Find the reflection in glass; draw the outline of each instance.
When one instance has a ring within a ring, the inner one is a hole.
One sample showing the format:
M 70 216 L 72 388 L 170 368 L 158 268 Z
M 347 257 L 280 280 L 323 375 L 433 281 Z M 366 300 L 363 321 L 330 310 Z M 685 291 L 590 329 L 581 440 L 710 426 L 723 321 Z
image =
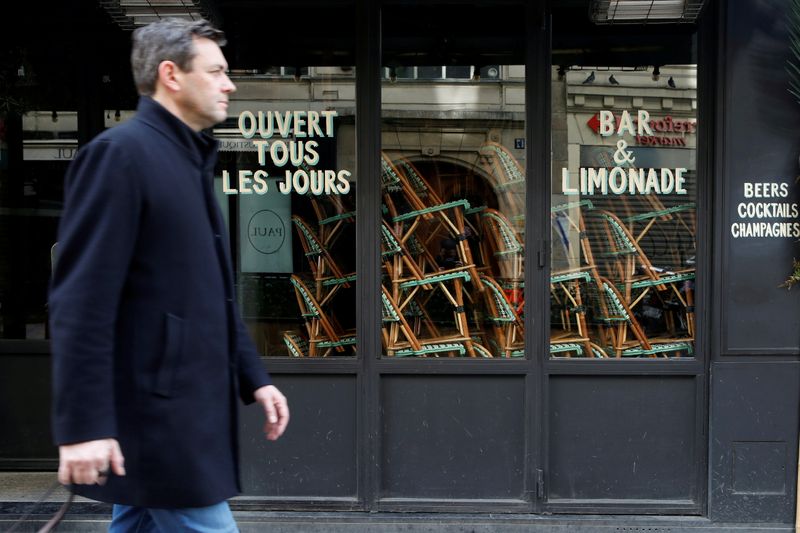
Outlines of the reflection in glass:
M 497 92 L 481 92 L 479 79 L 470 80 L 474 67 L 417 67 L 416 78 L 400 87 L 392 83 L 383 85 L 382 185 L 382 255 L 383 353 L 390 357 L 441 357 L 506 358 L 524 356 L 524 204 L 525 180 L 523 143 L 524 133 L 524 68 L 510 67 Z
M 661 66 L 662 77 L 655 79 L 648 70 L 609 69 L 553 71 L 553 174 L 551 208 L 552 251 L 550 289 L 551 328 L 550 357 L 615 358 L 673 358 L 694 356 L 694 317 L 696 210 L 696 68 L 692 66 Z
M 352 356 L 356 355 L 355 246 L 355 70 L 350 67 L 305 67 L 300 71 L 291 67 L 276 67 L 267 75 L 242 75 L 233 79 L 239 90 L 232 95 L 230 119 L 213 132 L 222 145 L 217 171 L 218 196 L 231 228 L 235 252 L 238 299 L 244 319 L 258 348 L 267 356 L 312 357 Z
M 63 179 L 67 168 L 77 149 L 77 112 L 70 110 L 30 109 L 22 115 L 21 110 L 0 109 L 0 339 L 45 339 L 49 337 L 47 295 L 51 271 L 51 251 L 56 241 L 58 223 L 63 204 Z

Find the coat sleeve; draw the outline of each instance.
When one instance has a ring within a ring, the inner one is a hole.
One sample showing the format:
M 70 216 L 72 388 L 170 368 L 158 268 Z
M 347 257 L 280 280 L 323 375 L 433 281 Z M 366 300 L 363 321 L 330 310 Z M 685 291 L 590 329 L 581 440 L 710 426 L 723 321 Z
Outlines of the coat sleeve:
M 120 299 L 125 283 L 137 236 L 141 202 L 137 182 L 120 145 L 107 140 L 95 140 L 78 152 L 66 175 L 64 209 L 59 225 L 55 267 L 50 289 L 49 301 L 53 366 L 53 419 L 54 441 L 59 445 L 117 436 L 115 411 L 114 366 L 115 327 Z
M 240 397 L 245 404 L 249 404 L 255 401 L 253 394 L 260 387 L 272 384 L 272 381 L 251 338 L 238 309 L 238 305 L 234 305 L 236 315 L 238 363 L 238 374 L 240 390 Z

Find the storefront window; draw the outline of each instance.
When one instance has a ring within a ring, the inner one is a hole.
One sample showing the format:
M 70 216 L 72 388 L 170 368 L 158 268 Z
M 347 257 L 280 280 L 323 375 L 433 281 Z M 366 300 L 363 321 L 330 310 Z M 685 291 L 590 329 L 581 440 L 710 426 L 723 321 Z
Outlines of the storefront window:
M 525 134 L 524 67 L 513 65 L 493 66 L 494 78 L 481 78 L 481 67 L 448 67 L 425 65 L 396 70 L 404 76 L 389 76 L 382 89 L 382 255 L 383 353 L 390 357 L 448 357 L 507 358 L 524 356 L 524 314 Z
M 19 113 L 0 114 L 0 339 L 48 339 L 47 312 L 47 293 L 51 270 L 52 254 L 62 207 L 64 173 L 77 148 L 77 112 L 64 110 L 23 110 Z
M 352 67 L 273 67 L 263 71 L 232 71 L 237 90 L 232 96 L 229 121 L 213 130 L 221 148 L 217 174 L 217 193 L 231 231 L 237 274 L 238 299 L 241 311 L 259 350 L 266 356 L 312 357 L 351 356 L 356 354 L 355 319 L 355 247 L 355 71 Z
M 661 66 L 656 74 L 653 68 L 578 67 L 553 69 L 553 138 L 551 221 L 552 240 L 550 292 L 551 327 L 550 354 L 552 358 L 682 358 L 694 356 L 695 290 L 697 100 L 696 89 L 697 72 L 694 65 Z

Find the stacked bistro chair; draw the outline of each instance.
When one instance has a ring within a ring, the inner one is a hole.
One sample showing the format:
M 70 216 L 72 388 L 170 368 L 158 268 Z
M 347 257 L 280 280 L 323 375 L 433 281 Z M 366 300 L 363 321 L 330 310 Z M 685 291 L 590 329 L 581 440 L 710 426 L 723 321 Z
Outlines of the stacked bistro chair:
M 675 312 L 683 314 L 681 321 L 687 330 L 687 338 L 692 338 L 694 334 L 693 282 L 695 278 L 694 269 L 672 270 L 654 265 L 624 223 L 615 214 L 605 210 L 594 210 L 586 214 L 589 238 L 595 257 L 606 259 L 607 267 L 603 274 L 615 282 L 626 304 L 633 308 L 648 299 L 655 299 L 667 312 L 665 319 L 667 329 L 672 335 L 677 330 Z
M 493 346 L 497 355 L 508 358 L 524 356 L 524 322 L 497 281 L 490 276 L 482 275 L 481 282 L 488 288 L 484 293 L 487 303 L 487 321 L 491 323 L 495 339 L 488 343 Z M 599 345 L 591 341 L 580 299 L 580 291 L 570 293 L 564 284 L 571 280 L 591 281 L 591 276 L 585 272 L 563 275 L 551 279 L 551 285 L 561 284 L 572 301 L 577 315 L 581 317 L 575 330 L 566 327 L 562 334 L 550 336 L 550 355 L 564 357 L 585 357 L 604 358 L 608 357 L 605 350 Z
M 587 317 L 589 307 L 586 297 L 589 286 L 595 284 L 600 275 L 590 246 L 588 241 L 583 211 L 595 209 L 592 203 L 589 199 L 557 205 L 551 207 L 551 220 L 568 257 L 572 251 L 573 243 L 577 240 L 576 260 L 578 264 L 562 269 L 552 271 L 550 277 L 550 291 L 551 311 L 557 314 L 557 319 L 551 317 L 550 354 L 556 357 L 585 357 L 606 358 L 607 354 L 604 348 L 595 341 L 600 335 L 593 335 Z
M 604 348 L 592 341 L 591 334 L 587 318 L 587 302 L 583 299 L 588 285 L 595 282 L 590 269 L 551 274 L 550 281 L 551 309 L 558 310 L 558 320 L 555 324 L 551 324 L 550 345 L 550 354 L 557 357 L 569 357 L 573 356 L 603 358 L 608 357 Z
M 696 232 L 696 206 L 694 202 L 686 201 L 685 196 L 674 194 L 663 196 L 656 194 L 641 194 L 631 195 L 623 194 L 613 198 L 613 207 L 603 207 L 614 212 L 625 224 L 637 243 L 649 254 L 651 261 L 675 265 L 687 264 L 687 251 L 693 255 Z M 611 168 L 614 164 L 610 151 L 597 153 L 593 166 Z M 657 249 L 648 249 L 647 243 L 648 239 L 658 244 Z M 636 169 L 635 165 L 631 164 L 630 169 Z
M 309 191 L 306 195 L 310 202 L 315 215 L 318 229 L 317 233 L 322 243 L 327 247 L 331 247 L 341 234 L 344 227 L 355 222 L 355 210 L 346 205 L 343 196 L 335 194 L 317 195 Z M 304 162 L 299 166 L 307 172 L 310 172 L 311 168 Z
M 657 195 L 646 195 L 635 198 L 639 201 L 632 206 L 630 211 L 620 218 L 639 247 L 648 257 L 655 270 L 661 277 L 672 281 L 673 300 L 679 308 L 688 310 L 683 317 L 690 336 L 694 336 L 694 322 L 693 317 L 694 255 L 696 236 L 695 218 L 696 206 L 691 202 L 680 202 L 673 199 L 670 205 L 666 205 Z M 633 284 L 632 289 L 637 292 L 635 299 L 648 298 L 651 284 L 639 282 Z M 673 320 L 674 313 L 670 312 L 666 316 L 670 330 L 674 329 Z M 674 290 L 678 283 L 682 290 Z
M 386 222 L 382 221 L 381 232 L 381 251 L 384 267 L 393 285 L 397 285 L 410 278 L 422 283 L 428 275 L 425 271 L 436 273 L 437 269 L 436 261 L 432 254 L 414 238 L 405 244 L 401 244 L 401 239 Z M 431 290 L 433 281 L 419 284 L 427 290 Z M 469 282 L 469 274 L 465 271 L 461 276 Z
M 670 357 L 691 356 L 693 352 L 693 340 L 685 337 L 649 337 L 616 285 L 605 277 L 600 277 L 595 284 L 589 285 L 596 292 L 589 298 L 594 304 L 593 312 L 594 322 L 600 330 L 602 342 L 615 357 Z
M 524 247 L 520 236 L 505 215 L 495 209 L 487 208 L 481 212 L 481 220 L 484 231 L 484 241 L 488 248 L 487 256 L 493 257 L 496 266 L 497 276 L 507 294 L 509 299 L 516 307 L 516 312 L 521 313 L 524 300 L 523 296 L 524 274 Z
M 615 214 L 624 222 L 637 243 L 643 244 L 652 232 L 659 232 L 658 239 L 661 243 L 671 246 L 677 243 L 689 243 L 693 247 L 696 235 L 695 217 L 696 207 L 694 202 L 682 201 L 682 197 L 678 195 L 665 198 L 655 194 L 647 194 L 634 196 L 622 195 L 614 199 L 617 206 L 614 210 Z M 681 264 L 681 258 L 677 256 L 671 259 L 672 264 Z
M 693 344 L 693 270 L 672 271 L 653 264 L 625 223 L 616 214 L 604 209 L 599 209 L 588 199 L 551 207 L 555 232 L 560 237 L 571 267 L 551 272 L 551 304 L 553 328 L 551 332 L 551 353 L 558 356 L 580 355 L 594 357 L 672 357 L 692 354 Z M 678 327 L 674 316 L 681 316 L 682 327 Z M 646 326 L 645 318 L 650 319 L 651 333 Z M 577 237 L 579 250 L 572 247 Z
M 551 207 L 551 224 L 564 250 L 565 255 L 569 255 L 573 247 L 573 238 L 577 238 L 577 261 L 581 264 L 580 268 L 592 269 L 596 267 L 591 248 L 589 244 L 583 212 L 595 209 L 593 203 L 589 200 L 578 201 L 555 205 Z
M 317 196 L 313 194 L 309 196 L 317 221 L 318 231 L 321 241 L 328 247 L 332 246 L 341 234 L 344 227 L 355 222 L 355 211 L 347 208 L 343 202 L 341 196 L 337 195 Z
M 425 252 L 417 254 L 423 258 L 415 261 L 414 254 L 401 241 L 385 221 L 382 224 L 382 257 L 386 274 L 386 283 L 392 288 L 388 291 L 392 299 L 392 305 L 401 316 L 410 315 L 414 317 L 416 325 L 413 330 L 418 334 L 420 330 L 420 320 L 424 322 L 429 334 L 436 344 L 440 339 L 439 332 L 426 310 L 434 289 L 443 294 L 453 309 L 455 326 L 470 357 L 476 356 L 469 330 L 469 326 L 466 312 L 464 283 L 472 281 L 468 266 L 445 270 L 425 271 L 425 266 L 429 266 L 430 259 L 425 257 Z
M 507 358 L 524 356 L 524 323 L 514 306 L 509 300 L 507 294 L 493 277 L 481 274 L 480 281 L 488 289 L 484 291 L 487 313 L 486 320 L 490 323 L 494 333 L 494 338 L 490 343 L 495 349 L 495 355 Z
M 505 213 L 509 213 L 516 223 L 518 217 L 521 219 L 525 212 L 524 200 L 525 178 L 524 170 L 517 160 L 505 146 L 495 142 L 485 142 L 479 149 L 479 153 L 482 157 L 481 162 L 488 176 L 500 203 L 501 210 Z
M 408 321 L 406 314 L 385 285 L 382 289 L 383 320 L 382 339 L 387 355 L 395 357 L 407 357 L 411 356 L 422 357 L 432 356 L 437 357 L 441 356 L 454 357 L 465 356 L 489 358 L 493 356 L 488 350 L 468 336 L 461 335 L 420 338 L 415 329 Z
M 622 218 L 628 224 L 631 232 L 635 237 L 637 241 L 641 241 L 649 231 L 661 223 L 670 222 L 675 230 L 683 232 L 694 240 L 696 234 L 695 217 L 696 205 L 692 202 L 676 204 L 668 207 L 657 195 L 649 194 L 639 197 L 644 205 L 644 209 L 638 206 L 632 206 L 630 201 L 625 200 L 626 216 Z
M 389 300 L 385 302 L 384 344 L 389 355 L 419 355 L 448 353 L 439 347 L 459 343 L 460 350 L 451 351 L 449 355 L 484 356 L 489 353 L 471 336 L 468 315 L 472 299 L 466 285 L 475 289 L 478 284 L 478 271 L 474 263 L 466 231 L 465 211 L 471 207 L 466 200 L 443 201 L 437 192 L 409 160 L 402 158 L 393 161 L 384 153 L 382 159 L 383 210 L 384 218 L 381 229 L 382 257 L 384 268 L 384 289 Z M 443 303 L 452 309 L 455 334 L 440 334 L 440 327 L 430 318 L 429 307 L 436 296 L 444 296 Z M 455 251 L 452 265 L 438 262 L 431 249 L 434 244 L 450 240 Z M 426 345 L 426 349 L 420 352 L 419 345 Z M 409 343 L 398 348 L 397 342 Z
M 443 233 L 456 241 L 459 259 L 462 264 L 467 266 L 473 279 L 477 279 L 478 274 L 466 236 L 464 212 L 470 208 L 469 201 L 463 200 L 443 201 L 432 187 L 411 162 L 403 158 L 393 163 L 384 152 L 382 156 L 382 177 L 384 208 L 387 219 L 403 243 L 416 240 L 419 245 L 428 248 L 430 241 Z M 395 198 L 402 200 L 404 205 L 399 205 Z
M 315 284 L 315 297 L 319 299 L 324 306 L 340 287 L 349 288 L 351 282 L 355 280 L 355 273 L 345 274 L 331 255 L 322 239 L 306 220 L 298 215 L 293 215 L 292 220 L 312 272 Z
M 291 357 L 324 357 L 334 353 L 343 354 L 348 352 L 348 347 L 355 349 L 355 336 L 353 332 L 344 332 L 330 311 L 333 298 L 340 290 L 352 287 L 356 277 L 355 272 L 345 273 L 334 258 L 329 249 L 334 242 L 339 229 L 322 223 L 315 226 L 299 215 L 292 215 L 292 222 L 310 268 L 310 277 L 305 279 L 293 274 L 290 279 L 294 289 L 300 312 L 305 322 L 306 338 L 296 331 L 284 333 L 283 340 Z M 319 217 L 322 201 L 317 199 L 315 211 Z M 338 218 L 333 224 L 346 224 L 346 218 Z
M 307 340 L 295 332 L 288 332 L 284 334 L 284 342 L 290 355 L 297 357 L 325 357 L 334 352 L 345 353 L 347 346 L 355 346 L 356 341 L 355 332 L 351 331 L 344 331 L 333 315 L 328 313 L 322 303 L 315 297 L 314 293 L 300 276 L 292 274 L 290 278 L 306 328 Z

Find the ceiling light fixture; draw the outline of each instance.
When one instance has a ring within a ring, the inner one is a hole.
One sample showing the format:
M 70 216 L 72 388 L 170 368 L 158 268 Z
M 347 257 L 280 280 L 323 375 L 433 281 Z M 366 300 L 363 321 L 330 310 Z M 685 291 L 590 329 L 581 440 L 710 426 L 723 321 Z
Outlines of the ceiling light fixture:
M 99 4 L 103 7 L 112 19 L 123 29 L 131 30 L 163 18 L 180 18 L 188 20 L 196 20 L 205 19 L 213 21 L 218 19 L 212 7 L 207 0 L 99 0 Z
M 694 23 L 704 7 L 706 0 L 592 0 L 590 6 L 590 18 L 597 24 L 659 23 Z

